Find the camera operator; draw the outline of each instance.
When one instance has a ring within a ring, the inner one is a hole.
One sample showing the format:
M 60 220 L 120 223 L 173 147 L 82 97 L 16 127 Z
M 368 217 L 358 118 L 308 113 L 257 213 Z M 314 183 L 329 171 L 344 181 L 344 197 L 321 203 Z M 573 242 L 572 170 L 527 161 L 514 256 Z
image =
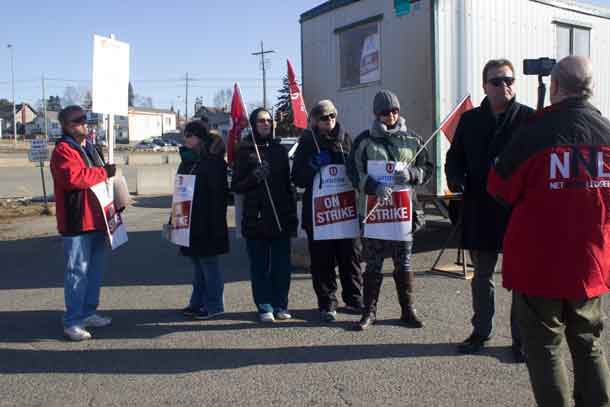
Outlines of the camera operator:
M 488 193 L 513 207 L 504 243 L 503 285 L 514 292 L 514 304 L 526 354 L 526 360 L 535 397 L 539 406 L 567 407 L 572 405 L 593 407 L 610 406 L 610 375 L 601 340 L 603 325 L 602 296 L 610 290 L 610 123 L 588 100 L 592 94 L 592 64 L 588 58 L 571 56 L 561 60 L 552 70 L 550 93 L 552 105 L 521 129 L 498 159 L 489 176 Z M 567 370 L 560 352 L 564 336 L 571 352 L 574 368 L 574 403 L 571 400 Z
M 472 334 L 458 346 L 459 352 L 467 354 L 478 353 L 492 336 L 493 318 L 495 311 L 495 286 L 493 277 L 502 243 L 509 212 L 492 198 L 486 191 L 487 177 L 493 159 L 501 153 L 512 137 L 516 129 L 535 112 L 531 108 L 517 103 L 514 68 L 511 62 L 505 59 L 488 61 L 483 70 L 483 86 L 486 96 L 480 106 L 463 114 L 459 122 L 451 147 L 447 153 L 445 170 L 449 188 L 453 192 L 463 192 L 462 223 L 462 247 L 469 250 L 474 266 L 474 276 L 471 283 L 472 302 L 474 314 L 471 321 L 473 326 Z M 511 323 L 513 342 L 512 347 L 516 361 L 522 362 L 521 344 L 511 309 Z

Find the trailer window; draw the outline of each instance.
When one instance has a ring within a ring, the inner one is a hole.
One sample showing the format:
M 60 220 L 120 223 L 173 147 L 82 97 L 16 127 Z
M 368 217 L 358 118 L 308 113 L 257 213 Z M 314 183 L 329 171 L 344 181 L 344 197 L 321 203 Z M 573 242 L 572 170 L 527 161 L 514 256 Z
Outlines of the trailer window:
M 572 55 L 590 57 L 590 29 L 564 24 L 556 24 L 557 36 L 557 60 L 567 56 Z
M 380 80 L 381 64 L 379 22 L 375 21 L 353 27 L 344 31 L 339 32 L 340 62 L 341 87 L 345 88 L 378 81 Z

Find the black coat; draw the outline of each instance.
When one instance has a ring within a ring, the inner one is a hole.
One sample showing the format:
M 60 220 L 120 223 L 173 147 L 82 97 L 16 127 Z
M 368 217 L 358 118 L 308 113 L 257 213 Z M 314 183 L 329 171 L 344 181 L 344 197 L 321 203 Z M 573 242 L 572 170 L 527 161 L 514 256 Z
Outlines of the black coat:
M 298 146 L 294 156 L 294 161 L 292 169 L 292 178 L 296 186 L 305 188 L 302 204 L 302 222 L 301 227 L 310 233 L 312 232 L 312 210 L 311 203 L 312 199 L 313 179 L 316 174 L 310 163 L 313 156 L 318 152 L 313 138 L 314 136 L 312 130 L 306 130 L 300 138 Z M 351 149 L 352 144 L 351 139 L 347 133 L 345 133 L 338 122 L 329 136 L 314 135 L 321 151 L 328 151 L 331 159 L 331 164 L 346 164 L 347 158 Z
M 532 109 L 513 100 L 504 114 L 497 116 L 493 114 L 489 103 L 486 98 L 480 106 L 463 114 L 456 130 L 453 141 L 446 157 L 445 171 L 450 190 L 455 191 L 458 185 L 464 185 L 462 229 L 462 247 L 466 249 L 493 251 L 501 251 L 503 239 L 510 212 L 487 193 L 487 177 L 494 159 L 503 151 L 518 127 L 535 113 Z
M 196 175 L 192 212 L 190 235 L 190 247 L 181 247 L 180 252 L 186 256 L 208 257 L 227 253 L 229 249 L 228 229 L 226 220 L 228 192 L 227 173 L 227 167 L 222 153 L 213 154 L 203 151 L 199 161 L 182 162 L 178 169 L 178 174 L 189 174 Z
M 258 167 L 258 159 L 250 136 L 239 143 L 237 151 L 231 189 L 236 193 L 244 194 L 243 213 L 241 221 L 242 234 L 246 239 L 265 240 L 288 238 L 296 236 L 298 220 L 296 213 L 296 203 L 294 191 L 290 179 L 290 169 L 287 149 L 276 140 L 269 142 L 257 144 L 262 159 L 270 165 L 270 175 L 267 179 L 282 229 L 280 233 L 273 211 L 264 182 L 258 183 L 252 172 Z

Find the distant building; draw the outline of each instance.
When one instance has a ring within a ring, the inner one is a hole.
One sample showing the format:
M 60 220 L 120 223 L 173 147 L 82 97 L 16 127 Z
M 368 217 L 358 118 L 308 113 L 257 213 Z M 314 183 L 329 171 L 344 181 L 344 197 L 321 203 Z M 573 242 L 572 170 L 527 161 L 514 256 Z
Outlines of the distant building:
M 39 115 L 33 120 L 25 125 L 25 133 L 27 137 L 34 137 L 45 133 L 45 122 L 44 115 Z M 51 138 L 55 138 L 60 137 L 62 132 L 60 124 L 58 118 L 58 112 L 52 111 L 47 111 L 47 124 L 48 136 Z
M 231 126 L 230 115 L 225 109 L 202 106 L 200 106 L 193 117 L 194 120 L 202 120 L 207 121 L 211 130 L 216 130 L 222 136 L 225 143 Z
M 164 133 L 171 132 L 176 130 L 176 113 L 168 110 L 138 107 L 129 107 L 128 118 L 128 139 L 129 143 L 133 143 L 152 138 L 161 137 Z

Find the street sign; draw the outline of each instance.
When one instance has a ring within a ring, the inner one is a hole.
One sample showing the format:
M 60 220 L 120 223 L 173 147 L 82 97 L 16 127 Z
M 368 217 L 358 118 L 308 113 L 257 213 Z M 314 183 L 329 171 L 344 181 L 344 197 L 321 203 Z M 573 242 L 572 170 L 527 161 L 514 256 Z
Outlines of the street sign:
M 46 139 L 35 139 L 37 140 L 32 140 L 31 144 L 31 148 L 28 156 L 30 161 L 35 162 L 49 161 L 49 154 L 48 143 Z

